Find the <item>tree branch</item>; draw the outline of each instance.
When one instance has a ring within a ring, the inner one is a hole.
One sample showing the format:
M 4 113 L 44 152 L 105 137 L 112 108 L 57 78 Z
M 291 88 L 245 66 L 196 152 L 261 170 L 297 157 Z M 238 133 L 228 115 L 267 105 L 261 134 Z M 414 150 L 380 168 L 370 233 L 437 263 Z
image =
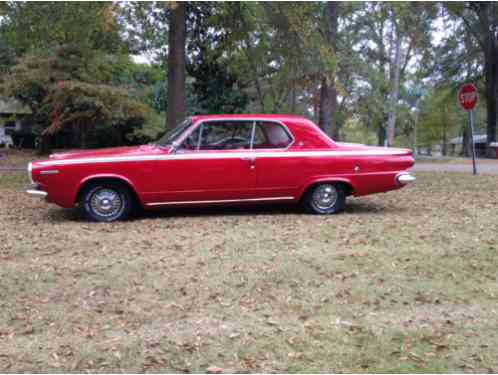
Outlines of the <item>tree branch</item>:
M 464 23 L 466 28 L 469 32 L 471 34 L 474 36 L 483 50 L 485 50 L 485 46 L 484 42 L 480 39 L 480 35 L 479 34 L 472 26 L 469 22 L 467 18 L 460 12 L 455 10 L 455 14 L 462 19 L 463 23 Z
M 405 60 L 401 69 L 401 76 L 404 76 L 405 71 L 407 67 L 407 65 L 411 57 L 411 54 L 414 42 L 413 43 L 413 39 L 410 39 L 410 41 L 408 49 L 406 55 Z

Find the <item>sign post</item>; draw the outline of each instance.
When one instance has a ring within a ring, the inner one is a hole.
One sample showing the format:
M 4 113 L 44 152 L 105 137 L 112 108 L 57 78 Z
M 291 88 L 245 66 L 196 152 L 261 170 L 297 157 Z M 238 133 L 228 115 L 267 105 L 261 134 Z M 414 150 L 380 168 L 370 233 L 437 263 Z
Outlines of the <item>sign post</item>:
M 476 105 L 478 100 L 478 96 L 476 87 L 472 84 L 464 84 L 460 89 L 458 93 L 458 99 L 460 104 L 465 111 L 469 112 L 470 124 L 470 129 L 472 144 L 472 154 L 473 170 L 473 174 L 476 175 L 477 173 L 475 154 L 474 126 L 474 109 Z M 462 140 L 462 146 L 465 147 L 465 146 Z

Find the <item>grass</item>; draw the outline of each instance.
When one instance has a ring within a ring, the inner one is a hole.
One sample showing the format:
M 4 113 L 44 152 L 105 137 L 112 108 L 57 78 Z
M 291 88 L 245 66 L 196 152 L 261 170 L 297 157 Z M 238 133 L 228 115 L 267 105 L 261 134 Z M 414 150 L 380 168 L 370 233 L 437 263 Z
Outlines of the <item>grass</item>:
M 326 217 L 307 215 L 292 207 L 268 208 L 188 209 L 144 214 L 132 220 L 113 224 L 93 224 L 82 221 L 76 211 L 62 209 L 24 195 L 25 173 L 0 172 L 0 372 L 206 372 L 212 365 L 230 372 L 498 372 L 498 322 L 497 245 L 498 177 L 443 173 L 417 173 L 417 184 L 391 193 L 349 200 L 346 213 Z M 20 165 L 32 156 L 16 155 L 13 164 Z

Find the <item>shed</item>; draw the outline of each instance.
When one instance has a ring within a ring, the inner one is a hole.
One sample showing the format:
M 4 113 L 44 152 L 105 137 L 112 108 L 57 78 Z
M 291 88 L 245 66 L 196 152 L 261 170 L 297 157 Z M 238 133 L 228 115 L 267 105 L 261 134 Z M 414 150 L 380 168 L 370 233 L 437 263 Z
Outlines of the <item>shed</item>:
M 487 134 L 477 134 L 473 136 L 477 156 L 486 156 L 487 140 Z M 451 150 L 452 154 L 454 154 L 461 151 L 463 146 L 463 137 L 457 137 L 450 139 L 449 143 L 451 146 Z
M 22 132 L 23 130 L 22 120 L 33 113 L 30 108 L 14 98 L 6 98 L 0 97 L 0 145 L 4 145 L 8 147 L 13 145 L 12 134 L 15 132 Z

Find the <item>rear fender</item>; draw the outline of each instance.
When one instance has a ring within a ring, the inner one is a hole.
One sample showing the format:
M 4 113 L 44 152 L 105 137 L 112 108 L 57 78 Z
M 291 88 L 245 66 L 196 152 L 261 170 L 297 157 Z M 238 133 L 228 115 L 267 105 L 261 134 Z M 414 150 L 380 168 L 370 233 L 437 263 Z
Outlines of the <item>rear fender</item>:
M 301 187 L 298 193 L 298 198 L 301 199 L 304 193 L 313 185 L 320 183 L 329 182 L 334 183 L 343 183 L 347 185 L 351 188 L 350 194 L 354 194 L 356 190 L 356 186 L 351 179 L 345 177 L 329 176 L 320 176 L 318 177 L 313 177 L 307 180 L 305 184 Z

